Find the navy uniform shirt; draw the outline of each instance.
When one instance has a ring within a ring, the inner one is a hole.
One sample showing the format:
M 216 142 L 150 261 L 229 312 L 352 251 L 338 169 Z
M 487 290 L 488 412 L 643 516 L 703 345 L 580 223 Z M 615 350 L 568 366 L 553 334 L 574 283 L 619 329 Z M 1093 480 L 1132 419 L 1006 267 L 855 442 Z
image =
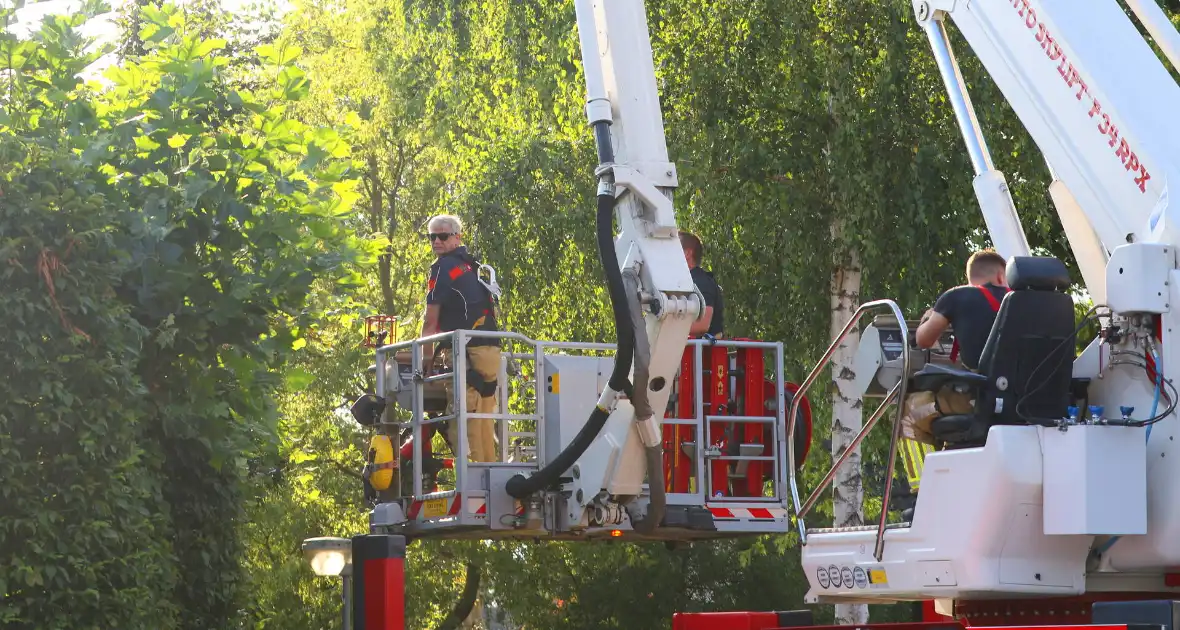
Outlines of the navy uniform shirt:
M 470 330 L 495 331 L 499 330 L 495 317 L 490 293 L 478 279 L 478 264 L 470 255 L 464 245 L 438 258 L 431 267 L 428 284 L 427 304 L 440 306 L 439 321 L 440 332 L 448 332 L 460 329 Z M 472 338 L 467 346 L 500 345 L 500 340 L 495 338 Z
M 966 285 L 953 288 L 943 293 L 935 303 L 933 310 L 947 318 L 953 328 L 954 336 L 959 346 L 961 362 L 970 369 L 978 369 L 978 364 L 995 320 L 999 306 L 1009 288 L 988 283 L 982 286 Z M 995 300 L 994 305 L 985 295 L 982 291 L 987 291 Z
M 713 274 L 697 266 L 690 269 L 690 273 L 693 281 L 704 297 L 706 307 L 712 307 L 713 311 L 708 334 L 716 336 L 722 333 L 724 329 L 724 300 L 720 287 L 714 279 Z

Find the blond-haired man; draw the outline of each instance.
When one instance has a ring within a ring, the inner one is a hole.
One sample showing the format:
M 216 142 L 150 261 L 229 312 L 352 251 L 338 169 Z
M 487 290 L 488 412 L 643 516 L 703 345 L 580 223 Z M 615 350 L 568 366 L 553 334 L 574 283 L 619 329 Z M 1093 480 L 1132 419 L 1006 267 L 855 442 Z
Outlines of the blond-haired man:
M 422 337 L 457 330 L 499 331 L 492 295 L 478 277 L 479 263 L 472 258 L 462 240 L 462 221 L 455 215 L 438 215 L 429 220 L 427 236 L 436 260 L 431 266 L 426 299 L 427 305 L 421 331 Z M 466 402 L 467 411 L 481 414 L 492 413 L 496 410 L 497 382 L 501 357 L 500 339 L 496 338 L 470 338 L 467 343 L 466 355 L 468 360 Z M 496 460 L 494 420 L 489 418 L 468 418 L 467 423 L 469 453 L 472 461 L 488 462 Z M 448 430 L 448 437 L 453 447 L 458 448 L 458 421 L 451 421 Z M 430 356 L 430 347 L 424 347 L 425 356 Z M 440 347 L 440 353 L 453 349 Z

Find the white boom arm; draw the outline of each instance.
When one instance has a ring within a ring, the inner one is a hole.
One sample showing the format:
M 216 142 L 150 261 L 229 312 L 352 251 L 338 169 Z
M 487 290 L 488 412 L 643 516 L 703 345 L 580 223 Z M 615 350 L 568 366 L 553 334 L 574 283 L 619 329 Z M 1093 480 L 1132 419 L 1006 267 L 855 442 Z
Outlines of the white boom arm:
M 644 473 L 654 473 L 649 485 L 662 493 L 663 467 L 654 467 L 649 450 L 661 448 L 661 422 L 692 322 L 704 310 L 682 251 L 671 196 L 677 184 L 676 171 L 668 157 L 645 10 L 643 0 L 575 0 L 587 92 L 587 116 L 599 143 L 600 166 L 600 194 L 614 187 L 616 218 L 622 230 L 615 243 L 618 264 L 625 275 L 638 279 L 638 295 L 630 309 L 634 311 L 643 303 L 642 329 L 634 331 L 638 341 L 632 378 L 644 371 L 647 376 L 633 385 L 646 389 L 647 408 L 656 411 L 638 419 L 632 401 L 620 401 L 595 441 L 579 459 L 574 477 L 574 500 L 569 504 L 571 521 L 584 520 L 587 507 L 606 498 L 628 500 L 641 494 Z
M 1106 300 L 1106 256 L 1122 243 L 1151 241 L 1174 243 L 1180 239 L 1177 220 L 1161 215 L 1168 202 L 1168 183 L 1175 180 L 1180 144 L 1180 128 L 1175 119 L 1180 89 L 1119 5 L 1114 0 L 920 0 L 914 4 L 917 17 L 929 37 L 972 155 L 988 155 L 968 100 L 954 96 L 966 93 L 949 45 L 943 20 L 950 16 L 1043 153 L 1055 177 L 1050 190 L 1089 291 L 1098 303 Z M 986 220 L 998 249 L 1007 256 L 1022 248 L 1005 244 L 1024 242 L 1014 208 L 982 201 Z M 1163 34 L 1170 24 L 1154 26 Z

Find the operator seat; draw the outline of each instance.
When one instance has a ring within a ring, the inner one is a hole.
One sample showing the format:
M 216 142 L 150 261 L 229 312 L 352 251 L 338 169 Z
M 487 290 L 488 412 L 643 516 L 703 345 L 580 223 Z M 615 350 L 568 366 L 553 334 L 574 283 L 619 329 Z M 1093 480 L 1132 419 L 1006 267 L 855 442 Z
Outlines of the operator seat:
M 1011 291 L 1004 297 L 982 354 L 978 372 L 929 363 L 911 378 L 910 391 L 937 391 L 948 384 L 960 391 L 973 391 L 976 395 L 972 414 L 944 416 L 931 423 L 931 433 L 949 449 L 983 446 L 991 426 L 1015 425 L 1057 420 L 1064 417 L 1069 406 L 1076 333 L 1073 299 L 1064 291 L 1071 285 L 1068 270 L 1058 258 L 1030 257 L 1012 257 L 1007 264 L 1006 278 Z

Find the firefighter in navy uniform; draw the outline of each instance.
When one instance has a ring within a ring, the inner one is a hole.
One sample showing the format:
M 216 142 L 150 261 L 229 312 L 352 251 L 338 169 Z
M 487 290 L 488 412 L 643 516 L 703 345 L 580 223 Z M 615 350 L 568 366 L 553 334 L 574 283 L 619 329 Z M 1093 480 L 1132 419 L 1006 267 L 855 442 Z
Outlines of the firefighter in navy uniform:
M 1009 290 L 1006 279 L 1006 260 L 993 250 L 983 250 L 972 254 L 967 263 L 967 276 L 968 284 L 955 287 L 943 293 L 937 300 L 934 306 L 924 314 L 916 331 L 916 345 L 921 348 L 932 348 L 949 325 L 954 327 L 956 348 L 952 352 L 952 362 L 960 352 L 963 365 L 969 369 L 976 370 L 1002 300 Z
M 428 284 L 427 305 L 421 331 L 421 337 L 457 330 L 499 331 L 492 294 L 478 277 L 479 265 L 468 252 L 462 241 L 462 224 L 459 218 L 452 215 L 440 215 L 430 219 L 427 236 L 437 260 L 431 267 Z M 501 358 L 500 338 L 472 338 L 467 341 L 467 377 L 466 408 L 469 413 L 494 413 L 497 405 L 497 381 Z M 467 419 L 470 460 L 477 462 L 496 461 L 494 420 L 490 418 Z M 423 346 L 423 357 L 441 357 L 454 352 L 445 341 L 433 354 L 429 344 Z M 450 421 L 446 434 L 454 450 L 458 447 L 458 421 Z M 448 398 L 452 397 L 450 381 L 446 381 Z M 429 358 L 428 371 L 433 362 Z
M 994 250 L 983 250 L 974 253 L 968 260 L 966 267 L 967 284 L 948 289 L 938 298 L 934 306 L 924 314 L 915 332 L 915 346 L 925 349 L 932 348 L 949 326 L 953 326 L 955 340 L 950 359 L 960 359 L 965 368 L 975 371 L 979 369 L 979 362 L 1004 296 L 1010 291 L 1006 279 L 1006 260 Z M 929 392 L 916 392 L 907 396 L 903 434 L 920 442 L 935 443 L 928 430 L 934 417 L 972 413 L 974 406 L 972 393 L 945 388 L 936 394 Z
M 703 252 L 703 246 L 698 236 L 682 230 L 679 235 L 685 257 L 694 283 L 703 295 L 705 302 L 705 311 L 703 316 L 692 323 L 689 333 L 692 337 L 708 336 L 714 338 L 722 338 L 724 330 L 724 302 L 722 292 L 712 273 L 699 267 Z

